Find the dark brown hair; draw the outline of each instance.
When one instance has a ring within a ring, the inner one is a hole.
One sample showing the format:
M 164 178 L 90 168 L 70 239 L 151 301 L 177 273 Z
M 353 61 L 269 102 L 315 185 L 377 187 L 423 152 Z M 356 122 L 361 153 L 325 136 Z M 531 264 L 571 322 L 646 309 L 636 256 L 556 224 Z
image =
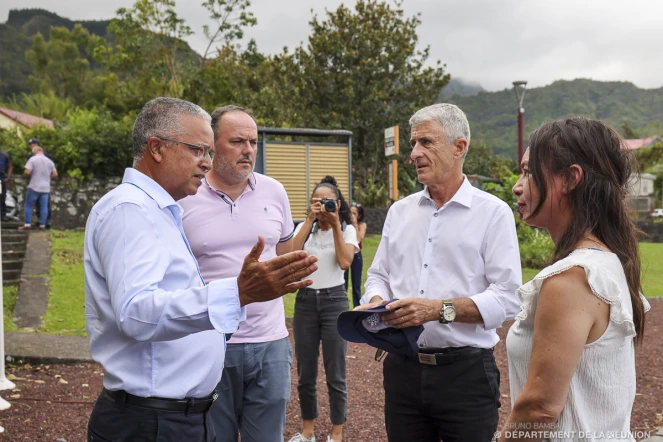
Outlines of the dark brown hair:
M 540 199 L 531 216 L 536 216 L 544 205 L 548 191 L 548 183 L 554 175 L 562 176 L 570 183 L 573 179 L 571 165 L 579 165 L 583 171 L 582 177 L 575 188 L 568 194 L 571 210 L 571 219 L 567 228 L 556 245 L 552 261 L 556 262 L 571 253 L 588 232 L 592 233 L 618 256 L 624 269 L 630 293 L 637 336 L 635 342 L 640 344 L 644 335 L 645 320 L 643 303 L 640 298 L 641 291 L 639 246 L 637 235 L 638 231 L 631 217 L 626 201 L 627 189 L 631 173 L 636 168 L 633 156 L 623 148 L 623 141 L 615 130 L 599 120 L 581 117 L 571 117 L 546 123 L 530 135 L 529 142 L 530 155 L 529 166 L 530 173 L 540 193 Z
M 336 179 L 332 176 L 325 176 L 320 182 L 313 190 L 311 194 L 312 196 L 318 188 L 322 187 L 326 187 L 331 189 L 335 191 L 338 200 L 340 200 L 339 214 L 340 220 L 347 224 L 351 224 L 350 215 L 350 209 L 339 188 Z
M 238 106 L 232 105 L 228 105 L 221 107 L 217 107 L 211 114 L 211 125 L 214 135 L 215 143 L 218 138 L 218 132 L 220 128 L 220 123 L 221 119 L 226 113 L 233 112 L 237 111 L 242 112 L 250 116 L 254 120 L 257 126 L 257 122 L 250 109 L 246 109 Z

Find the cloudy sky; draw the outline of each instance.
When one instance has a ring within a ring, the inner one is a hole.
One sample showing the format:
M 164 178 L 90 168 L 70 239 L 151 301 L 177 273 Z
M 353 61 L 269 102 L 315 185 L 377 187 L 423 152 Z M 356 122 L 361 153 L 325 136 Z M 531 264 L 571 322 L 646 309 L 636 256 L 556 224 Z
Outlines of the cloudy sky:
M 488 90 L 501 90 L 510 86 L 513 80 L 527 80 L 530 87 L 543 86 L 559 79 L 589 78 L 599 80 L 630 81 L 642 88 L 663 88 L 663 0 L 497 0 L 404 0 L 403 7 L 408 17 L 420 12 L 422 23 L 419 28 L 420 44 L 430 46 L 431 61 L 442 60 L 451 76 L 478 83 Z M 306 41 L 310 31 L 309 21 L 313 12 L 320 16 L 342 3 L 353 5 L 355 0 L 253 0 L 251 8 L 259 23 L 248 31 L 244 39 L 255 38 L 260 51 L 271 54 L 281 52 L 284 45 L 293 48 Z M 6 21 L 8 10 L 16 8 L 44 8 L 71 19 L 110 19 L 118 7 L 130 7 L 134 0 L 3 0 L 0 4 L 0 21 Z M 202 53 L 206 45 L 201 28 L 209 22 L 207 12 L 200 4 L 201 0 L 178 0 L 176 9 L 196 33 L 189 41 L 193 48 Z

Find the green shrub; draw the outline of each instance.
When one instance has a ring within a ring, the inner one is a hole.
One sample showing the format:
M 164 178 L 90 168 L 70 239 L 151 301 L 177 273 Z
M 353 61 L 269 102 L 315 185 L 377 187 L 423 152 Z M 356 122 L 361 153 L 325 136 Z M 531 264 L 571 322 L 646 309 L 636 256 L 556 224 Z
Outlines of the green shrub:
M 80 181 L 86 179 L 122 176 L 125 168 L 132 166 L 133 154 L 131 137 L 134 115 L 130 114 L 120 120 L 115 120 L 105 107 L 88 109 L 79 108 L 69 111 L 66 120 L 52 128 L 44 126 L 37 126 L 19 131 L 8 129 L 0 129 L 0 149 L 10 154 L 15 172 L 20 173 L 29 153 L 27 140 L 34 137 L 39 139 L 41 145 L 54 161 L 60 176 L 67 176 Z
M 548 265 L 552 256 L 554 244 L 548 233 L 544 230 L 530 227 L 516 216 L 516 226 L 520 250 L 521 264 L 523 268 L 532 268 L 541 269 Z
M 549 264 L 551 258 L 554 245 L 549 235 L 545 230 L 533 228 L 529 226 L 516 215 L 515 219 L 520 251 L 521 263 L 522 267 L 529 268 L 541 269 Z M 503 174 L 500 178 L 504 184 L 488 183 L 484 184 L 484 190 L 496 196 L 504 201 L 514 210 L 517 199 L 512 192 L 512 189 L 518 179 L 518 175 L 511 172 L 505 168 Z

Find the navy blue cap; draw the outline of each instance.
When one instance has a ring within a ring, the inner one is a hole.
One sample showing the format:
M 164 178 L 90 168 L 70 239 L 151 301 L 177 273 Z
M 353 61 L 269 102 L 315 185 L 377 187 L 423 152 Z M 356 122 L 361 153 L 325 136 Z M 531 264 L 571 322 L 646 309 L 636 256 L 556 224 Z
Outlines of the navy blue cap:
M 424 329 L 422 325 L 400 329 L 389 327 L 383 328 L 375 332 L 369 331 L 364 325 L 363 321 L 376 313 L 391 313 L 385 308 L 389 303 L 370 309 L 357 311 L 347 311 L 340 314 L 337 321 L 337 329 L 340 335 L 347 341 L 359 343 L 364 343 L 391 353 L 414 356 L 419 352 L 417 341 Z
M 28 145 L 34 144 L 38 144 L 39 145 L 40 143 L 38 139 L 36 138 L 32 138 L 28 140 Z

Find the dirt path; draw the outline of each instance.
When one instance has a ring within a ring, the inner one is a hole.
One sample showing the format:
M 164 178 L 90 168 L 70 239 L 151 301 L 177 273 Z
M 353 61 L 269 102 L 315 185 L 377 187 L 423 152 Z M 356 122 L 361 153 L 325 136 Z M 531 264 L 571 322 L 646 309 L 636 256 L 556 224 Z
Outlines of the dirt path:
M 0 436 L 1 441 L 54 441 L 59 438 L 68 442 L 85 441 L 85 429 L 92 405 L 102 386 L 102 368 L 94 363 L 73 365 L 30 366 L 24 365 L 7 367 L 8 376 L 19 378 L 14 381 L 20 391 L 2 392 L 1 396 L 12 403 L 12 408 L 0 412 L 0 425 L 5 426 L 5 433 Z M 382 366 L 373 360 L 374 351 L 367 346 L 351 344 L 348 350 L 348 378 L 349 400 L 348 420 L 345 431 L 345 441 L 381 442 L 386 440 L 383 416 Z M 638 387 L 632 415 L 632 431 L 651 430 L 663 424 L 659 416 L 663 411 L 663 302 L 652 302 L 652 309 L 647 316 L 647 328 L 644 344 L 637 352 Z M 325 441 L 330 428 L 328 398 L 324 381 L 324 370 L 321 365 L 318 385 L 320 414 L 316 434 L 317 440 Z M 287 415 L 286 440 L 300 430 L 299 415 L 299 405 L 296 389 L 296 368 L 293 364 L 292 375 L 292 393 Z M 504 343 L 500 342 L 496 349 L 496 356 L 502 377 L 502 407 L 500 413 L 503 421 L 510 408 L 507 364 Z M 503 339 L 508 327 L 502 327 L 500 334 Z

